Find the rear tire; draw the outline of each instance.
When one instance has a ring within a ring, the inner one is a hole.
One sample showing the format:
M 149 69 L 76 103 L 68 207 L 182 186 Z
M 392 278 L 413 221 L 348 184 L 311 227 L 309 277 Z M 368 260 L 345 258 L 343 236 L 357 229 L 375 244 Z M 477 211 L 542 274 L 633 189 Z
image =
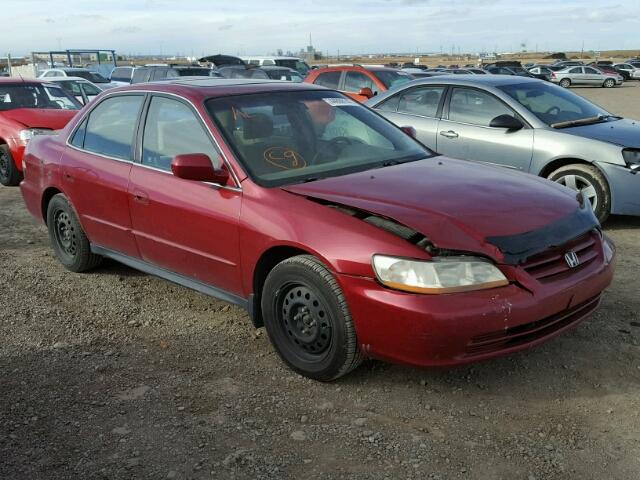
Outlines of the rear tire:
M 571 85 L 571 80 L 567 78 L 563 78 L 565 79 L 560 80 L 559 85 L 564 88 L 569 88 Z
M 284 260 L 274 267 L 268 275 L 263 288 L 261 306 L 266 330 L 275 349 L 285 363 L 293 370 L 306 377 L 325 382 L 339 378 L 357 367 L 363 359 L 359 349 L 355 330 L 345 298 L 339 285 L 329 270 L 315 257 L 308 255 L 301 255 Z
M 18 186 L 23 177 L 21 172 L 18 169 L 8 146 L 6 145 L 0 145 L 0 184 L 7 186 Z
M 610 214 L 611 204 L 611 195 L 609 186 L 604 176 L 595 166 L 582 164 L 571 164 L 559 168 L 551 173 L 547 178 L 577 191 L 581 191 L 585 197 L 592 203 L 594 213 L 602 225 L 605 222 Z
M 603 84 L 603 87 L 606 88 L 611 88 L 615 86 L 615 80 L 611 79 L 606 79 Z
M 52 247 L 57 258 L 68 270 L 75 272 L 83 272 L 93 269 L 100 264 L 102 257 L 91 253 L 90 243 L 66 197 L 62 193 L 52 196 L 47 208 L 47 226 Z

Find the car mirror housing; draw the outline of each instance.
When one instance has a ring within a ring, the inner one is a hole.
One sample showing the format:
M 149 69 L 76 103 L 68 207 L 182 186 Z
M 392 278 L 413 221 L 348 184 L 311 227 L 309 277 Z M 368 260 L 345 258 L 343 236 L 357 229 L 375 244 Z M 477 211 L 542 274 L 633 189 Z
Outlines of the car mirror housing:
M 203 181 L 216 183 L 222 185 L 226 185 L 229 177 L 229 173 L 227 169 L 224 165 L 219 169 L 214 168 L 211 160 L 208 155 L 200 153 L 194 153 L 192 154 L 185 154 L 177 155 L 173 160 L 171 164 L 171 170 L 175 176 L 187 180 Z
M 504 114 L 496 117 L 491 120 L 489 126 L 495 128 L 504 128 L 510 131 L 514 131 L 522 129 L 524 126 L 523 122 L 512 115 Z
M 367 87 L 366 87 L 359 89 L 358 95 L 366 97 L 368 99 L 372 98 L 374 95 L 374 94 L 371 88 Z

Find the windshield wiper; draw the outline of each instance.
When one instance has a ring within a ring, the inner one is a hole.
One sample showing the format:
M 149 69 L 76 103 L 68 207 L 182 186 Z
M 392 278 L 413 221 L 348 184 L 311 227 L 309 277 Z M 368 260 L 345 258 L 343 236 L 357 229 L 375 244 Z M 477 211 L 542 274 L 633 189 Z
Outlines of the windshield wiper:
M 572 120 L 561 122 L 551 124 L 550 126 L 557 129 L 570 127 L 573 126 L 585 125 L 603 122 L 609 119 L 619 119 L 623 117 L 611 115 L 607 115 L 599 114 L 599 115 L 580 119 Z
M 420 160 L 424 158 L 426 158 L 422 156 L 412 156 L 396 159 L 392 159 L 381 162 L 379 166 L 384 167 L 392 166 L 400 164 L 407 163 Z

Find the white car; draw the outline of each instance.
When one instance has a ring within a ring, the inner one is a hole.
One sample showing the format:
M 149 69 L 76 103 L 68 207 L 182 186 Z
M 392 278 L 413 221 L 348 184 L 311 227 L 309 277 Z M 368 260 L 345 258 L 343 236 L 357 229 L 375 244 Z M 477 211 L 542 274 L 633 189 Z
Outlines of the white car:
M 59 85 L 64 90 L 75 98 L 84 105 L 88 103 L 103 91 L 97 86 L 97 85 L 81 77 L 55 77 L 51 78 L 48 78 L 47 81 Z
M 630 76 L 630 79 L 640 80 L 640 67 L 635 66 L 630 63 L 618 63 L 613 65 L 613 68 L 627 72 Z
M 45 70 L 37 77 L 50 80 L 61 77 L 81 77 L 95 84 L 102 90 L 106 90 L 118 86 L 110 81 L 100 73 L 91 71 L 85 68 L 71 67 L 65 67 L 61 68 L 54 68 Z

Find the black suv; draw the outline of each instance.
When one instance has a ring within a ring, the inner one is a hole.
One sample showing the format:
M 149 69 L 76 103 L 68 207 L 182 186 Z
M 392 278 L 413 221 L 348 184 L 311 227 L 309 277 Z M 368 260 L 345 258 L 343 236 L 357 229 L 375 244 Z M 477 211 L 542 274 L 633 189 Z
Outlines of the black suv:
M 219 77 L 220 75 L 215 71 L 205 67 L 196 66 L 174 65 L 155 65 L 149 66 L 139 67 L 135 69 L 131 80 L 131 84 L 142 83 L 186 76 L 208 76 Z

